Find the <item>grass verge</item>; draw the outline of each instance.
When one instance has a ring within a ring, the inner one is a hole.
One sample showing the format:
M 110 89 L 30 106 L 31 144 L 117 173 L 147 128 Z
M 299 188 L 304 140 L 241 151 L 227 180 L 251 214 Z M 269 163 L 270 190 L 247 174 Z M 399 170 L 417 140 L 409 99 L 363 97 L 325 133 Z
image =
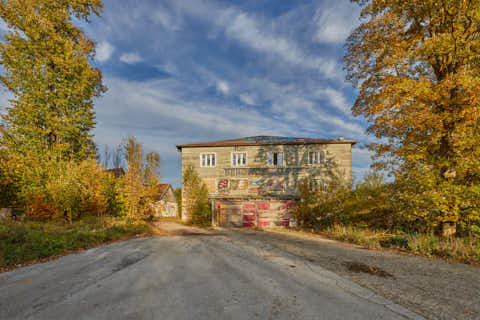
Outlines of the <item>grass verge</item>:
M 385 248 L 403 251 L 423 256 L 440 258 L 455 262 L 459 262 L 469 264 L 480 265 L 480 239 L 476 237 L 466 237 L 462 238 L 456 237 L 444 238 L 431 234 L 406 234 L 402 233 L 392 234 L 385 231 L 379 231 L 349 226 L 337 225 L 327 229 L 314 232 L 337 240 L 357 244 L 370 249 L 380 249 Z
M 90 248 L 105 243 L 140 236 L 148 236 L 153 234 L 152 226 L 143 221 L 129 222 L 119 219 L 90 217 L 71 224 L 48 222 L 16 222 L 8 220 L 0 221 L 0 272 L 16 267 L 46 260 L 49 258 L 80 250 Z

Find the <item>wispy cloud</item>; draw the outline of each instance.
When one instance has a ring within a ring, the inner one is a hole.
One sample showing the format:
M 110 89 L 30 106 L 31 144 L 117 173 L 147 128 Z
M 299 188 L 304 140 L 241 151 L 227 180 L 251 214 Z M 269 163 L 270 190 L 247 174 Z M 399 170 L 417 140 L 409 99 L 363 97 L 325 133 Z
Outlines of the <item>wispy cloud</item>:
M 135 64 L 139 63 L 143 61 L 143 58 L 136 53 L 125 53 L 120 56 L 120 61 L 127 64 Z
M 160 151 L 164 156 L 164 163 L 169 169 L 164 171 L 167 180 L 178 184 L 179 177 L 178 158 L 174 144 L 263 134 L 314 137 L 343 137 L 358 140 L 362 143 L 373 142 L 374 138 L 365 134 L 366 121 L 352 117 L 350 109 L 356 95 L 355 91 L 345 85 L 341 63 L 343 52 L 342 42 L 356 22 L 358 12 L 348 0 L 339 0 L 288 2 L 275 2 L 210 0 L 194 1 L 162 0 L 144 0 L 140 6 L 135 0 L 119 0 L 105 3 L 104 17 L 88 27 L 92 38 L 101 39 L 113 48 L 113 52 L 100 48 L 96 56 L 106 62 L 104 70 L 108 92 L 97 104 L 98 127 L 95 131 L 97 142 L 113 144 L 128 133 L 136 134 L 148 148 Z M 370 160 L 362 153 L 354 153 L 354 168 L 367 168 Z
M 327 78 L 334 78 L 338 75 L 337 71 L 338 67 L 334 60 L 324 57 L 310 54 L 301 49 L 299 45 L 292 40 L 280 35 L 269 32 L 269 29 L 252 16 L 237 10 L 230 9 L 222 11 L 220 21 L 225 28 L 226 34 L 230 37 L 253 49 L 266 54 L 279 56 L 283 61 L 296 65 L 317 71 Z
M 157 9 L 152 13 L 151 17 L 154 22 L 158 22 L 165 30 L 172 31 L 177 31 L 181 30 L 182 23 L 180 18 L 178 16 L 174 16 L 169 13 L 164 7 L 161 7 Z
M 239 95 L 239 99 L 244 103 L 248 105 L 253 106 L 257 104 L 256 101 L 256 100 L 253 95 L 245 93 Z
M 329 102 L 330 105 L 342 113 L 348 116 L 352 116 L 351 109 L 351 103 L 348 102 L 346 96 L 340 91 L 329 87 L 318 89 L 316 93 L 322 98 Z
M 314 40 L 321 43 L 332 44 L 343 44 L 348 36 L 359 23 L 359 10 L 358 6 L 353 5 L 347 2 L 339 1 L 335 3 L 331 2 L 329 7 L 318 8 L 314 17 L 313 20 L 316 30 L 314 34 Z

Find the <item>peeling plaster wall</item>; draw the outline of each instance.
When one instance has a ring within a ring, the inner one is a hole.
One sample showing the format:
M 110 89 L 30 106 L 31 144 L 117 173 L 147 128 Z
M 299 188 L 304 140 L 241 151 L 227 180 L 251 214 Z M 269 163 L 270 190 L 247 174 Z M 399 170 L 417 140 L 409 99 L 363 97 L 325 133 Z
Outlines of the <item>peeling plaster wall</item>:
M 249 200 L 266 198 L 290 200 L 295 198 L 298 194 L 297 185 L 305 177 L 310 176 L 323 183 L 328 183 L 327 178 L 328 167 L 333 168 L 343 177 L 345 183 L 349 183 L 351 179 L 351 143 L 338 144 L 285 145 L 221 147 L 187 147 L 182 149 L 182 171 L 189 165 L 193 165 L 208 188 L 211 199 L 226 199 Z M 308 153 L 317 151 L 326 151 L 326 162 L 320 165 L 308 165 Z M 274 152 L 283 152 L 284 156 L 283 165 L 279 166 L 267 165 L 268 154 Z M 232 155 L 236 152 L 243 152 L 247 154 L 247 164 L 243 166 L 232 166 Z M 212 154 L 216 154 L 216 167 L 201 167 L 201 154 Z M 252 205 L 243 201 L 239 208 L 228 209 L 235 216 L 234 209 L 243 209 L 243 205 Z M 183 216 L 188 220 L 188 212 Z M 239 220 L 238 224 L 242 224 L 243 220 Z

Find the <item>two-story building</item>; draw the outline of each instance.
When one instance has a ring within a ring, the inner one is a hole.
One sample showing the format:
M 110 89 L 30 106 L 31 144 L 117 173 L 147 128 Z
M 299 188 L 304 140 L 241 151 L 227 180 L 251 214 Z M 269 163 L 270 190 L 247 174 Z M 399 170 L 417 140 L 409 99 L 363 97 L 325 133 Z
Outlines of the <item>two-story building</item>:
M 236 139 L 178 145 L 177 149 L 181 152 L 182 172 L 190 164 L 196 169 L 208 189 L 212 206 L 213 224 L 221 226 L 257 226 L 262 227 L 289 226 L 292 214 L 298 200 L 298 184 L 304 177 L 311 177 L 320 185 L 328 183 L 328 172 L 335 170 L 345 184 L 351 181 L 351 150 L 356 141 L 342 139 L 320 139 L 265 136 L 256 136 Z M 190 212 L 182 212 L 183 219 L 189 220 Z

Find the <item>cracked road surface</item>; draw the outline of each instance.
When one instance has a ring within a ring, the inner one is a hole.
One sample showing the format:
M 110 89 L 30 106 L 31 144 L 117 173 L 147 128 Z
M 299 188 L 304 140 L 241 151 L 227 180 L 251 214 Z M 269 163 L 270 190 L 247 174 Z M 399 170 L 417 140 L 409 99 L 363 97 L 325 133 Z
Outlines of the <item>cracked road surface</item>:
M 19 269 L 0 275 L 0 319 L 423 319 L 420 315 L 392 302 L 357 284 L 326 269 L 309 259 L 274 246 L 262 245 L 263 241 L 255 240 L 255 232 L 228 230 L 207 232 L 187 229 L 188 227 L 170 225 L 167 229 L 169 236 L 136 239 L 100 247 L 45 263 Z

